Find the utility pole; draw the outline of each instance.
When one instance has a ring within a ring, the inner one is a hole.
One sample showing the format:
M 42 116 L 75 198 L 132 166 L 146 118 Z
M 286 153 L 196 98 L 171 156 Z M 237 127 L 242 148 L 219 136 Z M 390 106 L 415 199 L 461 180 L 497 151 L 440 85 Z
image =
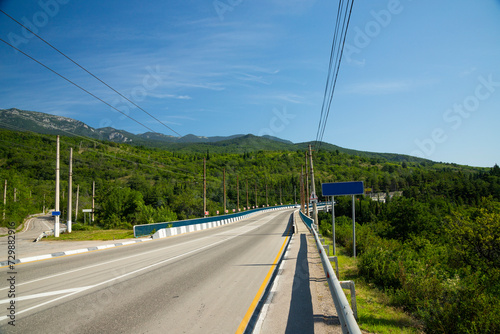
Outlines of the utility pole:
M 3 202 L 4 206 L 3 211 L 3 220 L 5 220 L 6 210 L 6 205 L 7 201 L 6 203 L 7 186 L 7 180 L 5 180 L 4 185 L 4 193 Z
M 237 196 L 237 212 L 241 211 L 240 210 L 239 207 L 240 209 L 239 202 L 239 178 L 237 174 L 236 176 L 236 180 Z
M 246 181 L 246 205 L 248 211 L 249 208 L 249 203 L 248 188 L 248 178 Z
M 59 185 L 60 179 L 60 142 L 59 135 L 57 136 L 56 145 L 56 179 L 55 200 L 55 211 L 60 211 L 59 205 L 60 189 L 60 183 Z M 56 215 L 55 217 L 54 234 L 55 237 L 59 237 L 60 228 L 59 225 L 60 216 Z
M 68 192 L 68 209 L 67 232 L 70 233 L 72 232 L 72 166 L 73 150 L 71 147 L 70 149 L 69 171 Z
M 13 202 L 15 202 L 13 203 L 17 202 L 17 188 L 14 188 Z
M 296 195 L 296 187 L 294 184 L 294 203 L 297 204 Z
M 94 221 L 94 217 L 95 219 L 94 215 L 95 207 L 95 181 L 93 181 L 92 196 L 92 213 L 91 220 L 93 224 Z
M 75 222 L 79 221 L 78 220 L 77 217 L 78 219 L 79 203 L 79 183 L 77 186 L 76 200 L 75 209 Z
M 307 152 L 306 150 L 305 159 L 305 176 L 306 180 L 305 195 L 306 213 L 306 216 L 310 217 L 309 204 L 309 182 L 308 169 L 307 164 L 308 166 L 308 159 Z
M 206 159 L 204 156 L 203 163 L 203 212 L 204 218 L 206 215 Z
M 270 206 L 268 204 L 268 186 L 266 182 L 266 206 Z
M 311 195 L 312 197 L 317 198 L 316 189 L 315 191 L 314 171 L 313 167 L 312 150 L 311 145 L 309 145 L 309 154 L 310 162 L 311 182 L 312 193 Z M 317 201 L 315 198 L 313 201 L 313 219 L 318 229 L 319 225 L 317 213 Z
M 224 204 L 223 202 L 224 215 L 226 212 L 226 189 L 225 172 L 225 167 L 223 170 L 223 198 Z
M 282 192 L 281 183 L 280 186 L 280 204 L 281 206 L 283 202 L 282 201 Z
M 304 189 L 304 167 L 302 164 L 302 167 L 300 177 L 300 193 L 301 209 L 302 213 L 305 213 L 305 203 L 304 196 L 305 198 Z
M 257 184 L 255 181 L 255 206 L 258 207 L 257 200 Z

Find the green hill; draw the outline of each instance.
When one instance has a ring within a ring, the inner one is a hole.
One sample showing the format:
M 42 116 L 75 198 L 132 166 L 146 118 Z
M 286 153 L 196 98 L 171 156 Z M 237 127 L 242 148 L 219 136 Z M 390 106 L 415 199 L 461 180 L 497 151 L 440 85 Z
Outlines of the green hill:
M 81 136 L 99 140 L 109 141 L 117 143 L 125 143 L 138 146 L 163 149 L 171 151 L 189 153 L 203 153 L 207 152 L 222 153 L 243 153 L 259 151 L 291 151 L 304 150 L 314 142 L 299 143 L 295 144 L 289 141 L 270 136 L 257 136 L 250 134 L 245 135 L 239 134 L 226 137 L 222 136 L 206 137 L 189 134 L 180 138 L 164 134 L 148 132 L 136 135 L 122 130 L 118 130 L 110 127 L 95 129 L 82 122 L 70 118 L 31 111 L 26 111 L 13 108 L 9 109 L 0 109 L 0 128 L 21 131 L 30 131 L 36 133 L 69 136 Z M 428 160 L 399 154 L 367 152 L 348 149 L 322 142 L 321 149 L 328 152 L 338 152 L 379 160 L 385 160 L 393 162 L 431 162 Z

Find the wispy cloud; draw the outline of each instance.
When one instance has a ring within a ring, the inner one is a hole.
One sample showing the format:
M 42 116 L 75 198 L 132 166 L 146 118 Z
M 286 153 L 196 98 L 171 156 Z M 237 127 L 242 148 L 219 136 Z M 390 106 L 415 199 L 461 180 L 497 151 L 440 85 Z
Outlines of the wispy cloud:
M 474 67 L 464 70 L 461 72 L 459 74 L 460 77 L 465 77 L 470 75 L 474 73 L 475 71 L 476 73 L 477 68 L 475 67 Z
M 166 94 L 156 93 L 152 92 L 154 93 L 148 93 L 148 97 L 149 96 L 156 98 L 163 99 L 167 98 L 170 99 L 187 100 L 191 100 L 192 98 L 191 96 L 187 95 Z
M 274 96 L 275 99 L 280 100 L 287 102 L 296 104 L 300 104 L 303 103 L 303 97 L 295 94 L 279 94 Z
M 400 81 L 390 81 L 370 82 L 358 83 L 350 85 L 339 91 L 339 93 L 345 94 L 368 95 L 386 95 L 410 91 L 415 85 L 413 82 L 409 81 L 402 80 Z

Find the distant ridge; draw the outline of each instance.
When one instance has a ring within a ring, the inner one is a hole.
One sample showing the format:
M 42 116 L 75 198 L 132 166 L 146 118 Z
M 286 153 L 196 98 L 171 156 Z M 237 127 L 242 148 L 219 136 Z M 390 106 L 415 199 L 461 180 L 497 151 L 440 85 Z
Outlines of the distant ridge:
M 205 152 L 234 153 L 243 153 L 255 151 L 288 151 L 305 150 L 312 142 L 299 143 L 295 144 L 291 141 L 271 136 L 257 136 L 250 134 L 238 134 L 230 136 L 218 136 L 208 137 L 191 134 L 180 137 L 150 132 L 136 135 L 123 130 L 119 130 L 109 127 L 95 129 L 80 121 L 71 118 L 32 111 L 27 111 L 14 108 L 0 110 L 0 128 L 16 131 L 29 131 L 42 134 L 89 137 L 93 139 L 135 145 L 140 145 L 174 151 L 207 153 Z M 322 142 L 321 150 L 343 153 L 369 158 L 382 159 L 397 162 L 407 161 L 412 162 L 423 162 L 428 160 L 401 154 L 367 152 L 348 149 Z

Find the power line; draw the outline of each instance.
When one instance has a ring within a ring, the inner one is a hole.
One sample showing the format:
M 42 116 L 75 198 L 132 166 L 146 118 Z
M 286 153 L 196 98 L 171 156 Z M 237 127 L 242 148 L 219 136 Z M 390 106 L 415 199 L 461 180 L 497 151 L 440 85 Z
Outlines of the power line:
M 4 11 L 0 9 L 1 12 L 5 15 L 24 28 L 46 44 L 63 56 L 70 61 L 86 72 L 100 82 L 113 91 L 126 100 L 158 122 L 168 129 L 176 134 L 180 137 L 182 136 L 170 127 L 162 122 L 157 118 L 142 108 L 134 102 L 102 80 L 85 68 L 68 56 L 58 49 L 41 37 L 24 25 L 8 14 Z
M 322 120 L 324 119 L 326 98 L 330 84 L 330 80 L 332 72 L 331 71 L 333 64 L 335 47 L 336 43 L 337 34 L 334 32 L 331 48 L 329 64 L 327 79 L 324 92 L 324 96 L 321 111 L 320 120 L 318 124 L 318 128 L 316 137 L 315 141 L 317 142 L 319 138 L 319 134 L 321 130 Z M 339 24 L 341 15 L 340 14 L 342 1 L 339 1 L 337 12 L 337 17 L 334 31 L 337 32 Z
M 64 76 L 60 74 L 46 65 L 32 57 L 26 53 L 4 40 L 4 39 L 0 38 L 0 41 L 10 46 L 24 55 L 37 63 L 41 65 L 50 71 L 67 81 L 88 94 L 98 100 L 115 110 L 137 123 L 142 126 L 154 133 L 156 133 L 156 132 L 147 126 L 135 119 L 118 109 L 102 99 L 92 93 Z
M 315 151 L 320 149 L 330 111 L 337 80 L 343 53 L 348 28 L 350 21 L 354 0 L 347 0 L 344 10 L 344 1 L 340 0 L 337 12 L 337 17 L 333 39 L 328 72 L 320 117 L 315 143 Z M 343 21 L 341 26 L 339 21 Z

